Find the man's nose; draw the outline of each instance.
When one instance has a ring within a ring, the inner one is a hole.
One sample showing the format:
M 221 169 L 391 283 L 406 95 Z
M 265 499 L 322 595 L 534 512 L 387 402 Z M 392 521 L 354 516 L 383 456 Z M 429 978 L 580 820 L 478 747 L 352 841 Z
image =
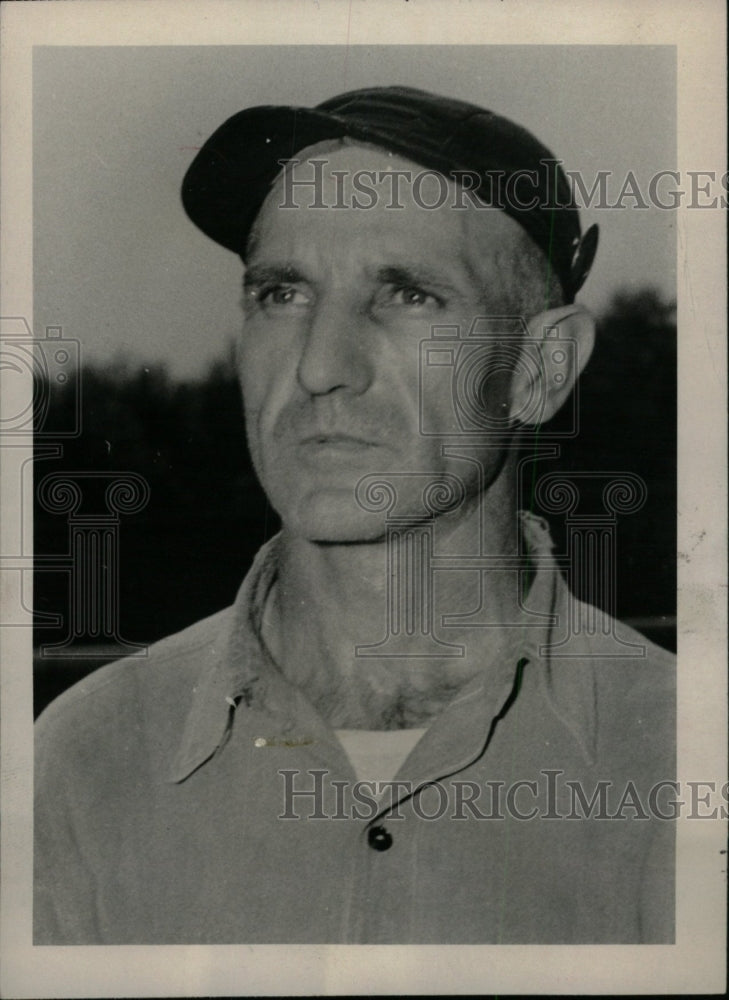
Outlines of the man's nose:
M 297 371 L 298 380 L 303 389 L 311 395 L 325 395 L 337 389 L 346 389 L 356 394 L 363 394 L 372 383 L 373 371 L 366 330 L 367 320 L 365 315 L 350 303 L 327 300 L 318 304 L 310 315 Z

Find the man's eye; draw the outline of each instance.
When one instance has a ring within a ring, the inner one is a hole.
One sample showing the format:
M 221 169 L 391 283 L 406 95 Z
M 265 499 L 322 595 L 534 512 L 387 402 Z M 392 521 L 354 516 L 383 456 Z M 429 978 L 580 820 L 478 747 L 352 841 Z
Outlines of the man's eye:
M 392 304 L 412 308 L 435 307 L 442 305 L 441 301 L 438 297 L 415 286 L 394 288 L 390 297 Z
M 300 307 L 309 304 L 309 298 L 301 289 L 291 285 L 276 285 L 254 290 L 253 295 L 256 301 L 264 307 Z

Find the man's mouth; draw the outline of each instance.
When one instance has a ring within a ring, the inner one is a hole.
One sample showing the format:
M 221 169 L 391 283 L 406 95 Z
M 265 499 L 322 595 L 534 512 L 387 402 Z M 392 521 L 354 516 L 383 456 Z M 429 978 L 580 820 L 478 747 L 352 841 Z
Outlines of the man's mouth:
M 299 452 L 305 461 L 310 461 L 316 464 L 333 462 L 335 463 L 353 461 L 359 462 L 366 455 L 370 454 L 379 444 L 374 440 L 356 435 L 337 432 L 316 432 L 307 435 L 299 441 Z
M 323 447 L 346 450 L 357 450 L 376 446 L 376 442 L 359 436 L 333 432 L 329 433 L 328 432 L 310 434 L 301 440 L 301 445 L 314 448 L 319 447 Z

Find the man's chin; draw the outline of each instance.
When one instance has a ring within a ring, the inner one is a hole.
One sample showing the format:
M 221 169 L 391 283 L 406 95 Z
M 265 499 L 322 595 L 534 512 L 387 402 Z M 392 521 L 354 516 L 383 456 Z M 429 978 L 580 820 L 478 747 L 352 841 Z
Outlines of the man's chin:
M 358 505 L 351 491 L 333 490 L 311 494 L 302 498 L 295 508 L 281 511 L 283 528 L 291 535 L 315 543 L 329 544 L 370 543 L 383 540 L 387 532 L 383 512 L 367 512 Z

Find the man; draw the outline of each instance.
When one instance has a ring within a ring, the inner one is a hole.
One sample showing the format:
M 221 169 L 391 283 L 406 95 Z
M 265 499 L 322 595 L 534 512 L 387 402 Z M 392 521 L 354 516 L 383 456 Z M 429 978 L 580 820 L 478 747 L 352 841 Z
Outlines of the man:
M 148 661 L 105 667 L 57 700 L 38 722 L 35 934 L 37 943 L 617 943 L 673 940 L 673 831 L 654 789 L 673 776 L 672 657 L 575 600 L 560 576 L 545 523 L 519 506 L 518 475 L 542 425 L 563 406 L 593 346 L 593 320 L 573 299 L 593 262 L 597 233 L 583 235 L 558 161 L 523 128 L 474 106 L 405 88 L 375 88 L 339 96 L 314 109 L 258 107 L 233 116 L 202 147 L 182 185 L 185 209 L 202 231 L 244 260 L 243 325 L 238 354 L 249 445 L 258 476 L 284 527 L 259 554 L 232 607 L 151 648 Z

